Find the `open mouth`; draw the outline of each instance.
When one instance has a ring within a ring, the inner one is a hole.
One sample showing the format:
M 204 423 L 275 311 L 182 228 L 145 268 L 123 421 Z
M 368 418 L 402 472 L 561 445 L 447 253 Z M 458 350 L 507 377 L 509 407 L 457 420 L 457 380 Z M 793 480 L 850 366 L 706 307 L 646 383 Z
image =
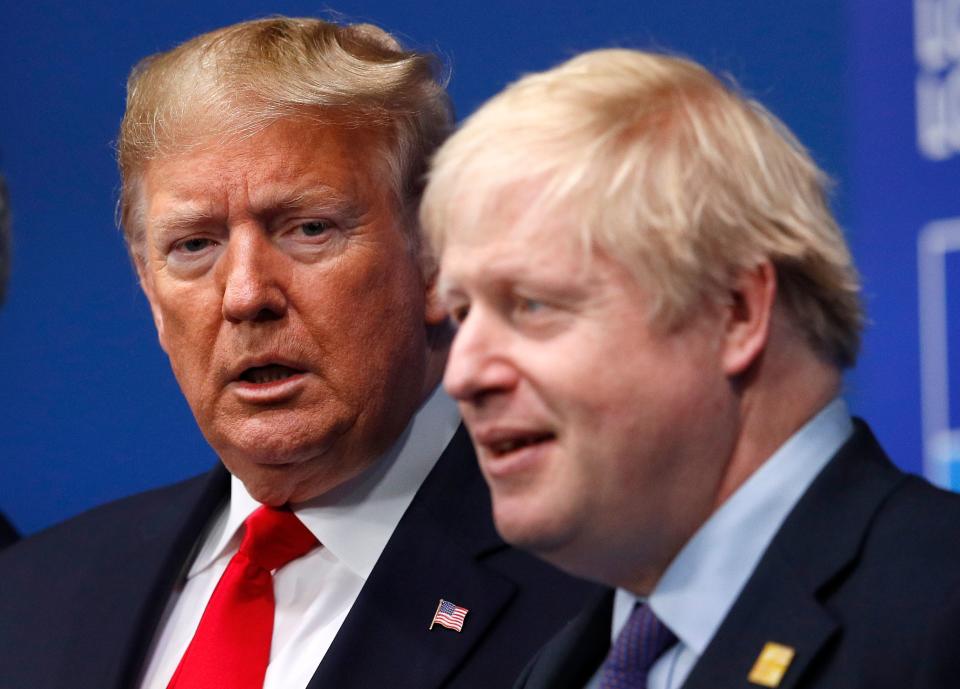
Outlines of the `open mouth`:
M 489 447 L 495 456 L 499 457 L 524 448 L 553 440 L 556 436 L 552 433 L 547 432 L 543 433 L 515 437 L 490 444 Z
M 303 373 L 303 371 L 286 366 L 277 364 L 272 364 L 263 366 L 252 367 L 245 370 L 239 377 L 241 381 L 254 384 L 267 384 L 285 380 Z

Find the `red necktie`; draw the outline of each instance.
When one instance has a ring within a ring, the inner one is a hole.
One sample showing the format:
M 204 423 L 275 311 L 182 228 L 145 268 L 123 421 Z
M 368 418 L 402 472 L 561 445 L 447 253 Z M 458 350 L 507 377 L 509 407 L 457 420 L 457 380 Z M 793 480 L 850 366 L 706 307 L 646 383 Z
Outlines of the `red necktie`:
M 270 654 L 275 606 L 271 572 L 304 555 L 318 544 L 317 540 L 291 511 L 261 506 L 245 521 L 245 531 L 239 550 L 229 562 L 208 603 L 195 634 L 169 684 L 167 689 L 262 689 Z

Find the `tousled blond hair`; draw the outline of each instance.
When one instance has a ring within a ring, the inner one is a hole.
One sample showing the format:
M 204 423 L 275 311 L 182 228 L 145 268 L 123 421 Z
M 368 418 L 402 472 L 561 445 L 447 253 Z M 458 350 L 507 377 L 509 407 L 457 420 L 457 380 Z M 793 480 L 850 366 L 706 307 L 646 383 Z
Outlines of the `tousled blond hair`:
M 682 58 L 622 49 L 587 52 L 549 71 L 524 77 L 480 108 L 437 152 L 421 207 L 421 223 L 436 253 L 442 253 L 445 237 L 456 232 L 483 232 L 485 216 L 514 189 L 536 190 L 524 219 L 533 224 L 549 215 L 570 219 L 582 229 L 584 245 L 600 249 L 625 264 L 653 293 L 650 322 L 667 329 L 681 325 L 706 301 L 723 299 L 736 275 L 768 258 L 777 269 L 778 298 L 816 352 L 842 368 L 855 363 L 863 318 L 859 297 L 859 279 L 826 197 L 827 179 L 787 128 L 760 104 L 742 96 L 698 64 Z
M 122 185 L 117 214 L 130 249 L 137 256 L 144 232 L 139 181 L 150 160 L 177 153 L 199 143 L 207 145 L 255 134 L 280 119 L 302 118 L 349 128 L 369 128 L 380 132 L 381 160 L 363 162 L 383 166 L 382 174 L 394 193 L 412 239 L 416 237 L 416 213 L 428 158 L 451 130 L 453 116 L 439 60 L 431 54 L 404 50 L 392 35 L 370 24 L 342 25 L 311 18 L 273 17 L 240 23 L 195 37 L 171 50 L 149 56 L 136 65 L 128 78 L 126 111 L 121 124 L 117 145 Z

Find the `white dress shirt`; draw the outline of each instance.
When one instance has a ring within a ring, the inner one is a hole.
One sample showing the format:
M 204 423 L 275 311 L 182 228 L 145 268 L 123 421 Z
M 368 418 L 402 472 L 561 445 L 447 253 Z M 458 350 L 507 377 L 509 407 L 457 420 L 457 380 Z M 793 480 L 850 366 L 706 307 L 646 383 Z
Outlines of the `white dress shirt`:
M 293 506 L 293 510 L 322 545 L 277 571 L 273 576 L 276 606 L 272 645 L 263 689 L 298 689 L 306 687 L 345 619 L 411 500 L 451 439 L 461 421 L 455 403 L 438 387 L 412 420 L 394 447 L 368 471 L 317 499 Z M 140 685 L 142 689 L 165 689 L 199 624 L 203 611 L 228 563 L 239 547 L 243 522 L 259 506 L 236 477 L 231 478 L 229 503 L 222 509 L 203 538 L 183 584 L 171 594 Z
M 782 524 L 811 483 L 854 431 L 845 402 L 837 397 L 779 448 L 699 529 L 671 563 L 647 600 L 654 613 L 680 640 L 654 664 L 648 677 L 648 689 L 676 689 L 682 685 L 720 626 Z M 615 593 L 611 637 L 614 641 L 640 598 L 619 588 Z M 595 689 L 600 685 L 596 673 L 585 689 Z

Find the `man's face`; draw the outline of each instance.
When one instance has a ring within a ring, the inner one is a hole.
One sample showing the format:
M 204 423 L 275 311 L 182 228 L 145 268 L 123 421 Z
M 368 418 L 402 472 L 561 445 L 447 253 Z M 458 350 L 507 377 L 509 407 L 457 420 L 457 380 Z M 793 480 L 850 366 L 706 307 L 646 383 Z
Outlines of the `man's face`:
M 432 312 L 423 280 L 405 238 L 396 205 L 376 159 L 374 134 L 290 120 L 278 122 L 250 139 L 201 147 L 147 164 L 142 185 L 146 232 L 139 272 L 157 324 L 160 340 L 182 389 L 205 436 L 227 466 L 260 501 L 274 504 L 313 498 L 364 470 L 397 438 L 428 391 L 426 323 Z
M 719 314 L 707 308 L 686 327 L 666 334 L 650 328 L 647 316 L 652 297 L 623 266 L 601 252 L 586 257 L 576 233 L 576 214 L 557 214 L 540 222 L 519 221 L 508 203 L 484 221 L 484 229 L 468 238 L 457 234 L 454 221 L 441 258 L 440 286 L 445 303 L 459 323 L 443 384 L 457 400 L 478 450 L 481 469 L 491 487 L 496 525 L 505 538 L 576 574 L 641 589 L 657 576 L 714 507 L 725 459 L 731 455 L 733 439 L 731 392 L 720 362 L 722 330 Z

